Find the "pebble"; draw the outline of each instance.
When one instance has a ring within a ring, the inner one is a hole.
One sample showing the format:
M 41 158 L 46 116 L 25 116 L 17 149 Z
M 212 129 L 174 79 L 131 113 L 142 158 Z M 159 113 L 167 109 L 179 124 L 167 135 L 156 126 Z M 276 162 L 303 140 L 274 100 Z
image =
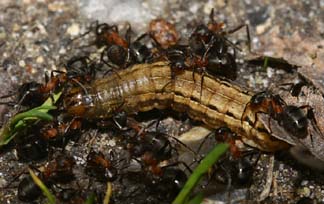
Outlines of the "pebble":
M 74 23 L 68 27 L 67 30 L 67 34 L 72 35 L 70 36 L 75 36 L 79 35 L 80 31 L 80 25 L 76 23 Z
M 44 58 L 42 56 L 38 56 L 36 60 L 36 63 L 40 64 L 44 63 Z
M 309 197 L 311 193 L 310 189 L 307 187 L 303 187 L 303 188 L 299 190 L 299 194 L 305 197 Z
M 3 187 L 7 185 L 7 181 L 5 179 L 1 178 L 0 179 L 0 187 Z M 2 176 L 2 175 L 1 174 L 1 176 Z
M 63 47 L 61 47 L 59 51 L 59 54 L 66 54 L 66 49 Z
M 18 24 L 14 23 L 12 26 L 12 31 L 14 32 L 18 32 L 21 28 Z
M 24 60 L 20 60 L 19 63 L 20 68 L 21 67 L 25 67 L 26 65 L 25 61 Z
M 308 182 L 307 180 L 303 180 L 301 183 L 301 186 L 305 186 L 309 183 Z

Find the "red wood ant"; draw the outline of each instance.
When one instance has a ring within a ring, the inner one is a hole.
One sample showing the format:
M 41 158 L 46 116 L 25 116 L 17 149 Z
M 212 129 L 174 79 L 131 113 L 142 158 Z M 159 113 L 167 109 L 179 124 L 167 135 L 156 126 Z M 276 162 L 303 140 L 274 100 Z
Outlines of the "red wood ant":
M 141 42 L 142 39 L 148 35 L 146 34 L 142 35 L 132 42 L 131 39 L 131 28 L 129 24 L 124 38 L 119 35 L 118 29 L 116 25 L 110 26 L 107 24 L 101 24 L 96 27 L 97 43 L 101 42 L 98 44 L 106 46 L 105 50 L 103 51 L 101 56 L 101 60 L 109 66 L 115 68 L 123 68 L 128 66 L 134 63 L 143 63 L 148 61 L 152 59 L 152 54 L 150 50 L 146 45 Z
M 69 182 L 73 179 L 74 179 L 73 169 L 75 162 L 73 158 L 65 155 L 60 155 L 57 157 L 46 166 L 44 167 L 44 171 L 40 172 L 39 176 L 38 177 L 43 181 L 45 185 L 50 185 L 57 182 L 60 183 L 65 183 Z M 19 183 L 18 190 L 18 198 L 22 201 L 26 201 L 30 202 L 36 200 L 41 194 L 41 192 L 38 186 L 34 183 L 33 179 L 29 176 L 22 179 L 23 180 Z
M 98 181 L 102 182 L 113 181 L 117 179 L 118 172 L 117 170 L 112 163 L 113 158 L 107 159 L 106 159 L 102 152 L 96 152 L 92 150 L 91 150 L 87 157 L 86 172 L 89 176 L 95 177 Z
M 229 31 L 223 31 L 223 23 L 219 23 L 215 22 L 214 17 L 214 10 L 212 9 L 210 16 L 210 22 L 206 25 L 202 24 L 197 26 L 189 38 L 189 46 L 191 50 L 195 56 L 193 59 L 193 63 L 197 68 L 207 72 L 208 73 L 213 75 L 222 76 L 229 79 L 234 80 L 236 79 L 237 75 L 236 52 L 236 50 L 241 50 L 236 46 L 230 41 L 226 37 L 226 35 L 233 33 L 245 26 L 246 26 L 247 30 L 247 38 L 250 43 L 250 37 L 247 25 L 241 25 Z M 229 52 L 228 48 L 232 48 L 233 54 Z
M 173 148 L 172 147 L 170 142 L 165 134 L 154 132 L 144 132 L 140 138 L 136 138 L 130 141 L 129 145 L 128 143 L 128 148 L 131 153 L 132 157 L 140 157 L 145 166 L 148 166 L 151 172 L 156 175 L 161 175 L 161 168 L 159 167 L 159 163 L 164 160 L 167 160 L 171 158 Z
M 283 101 L 279 95 L 273 95 L 268 92 L 261 92 L 254 95 L 246 106 L 244 112 L 242 116 L 242 121 L 248 121 L 250 120 L 248 116 L 249 112 L 251 111 L 255 113 L 255 119 L 254 123 L 256 123 L 258 119 L 256 114 L 260 112 L 270 114 L 268 115 L 279 122 L 277 123 L 294 136 L 298 138 L 303 138 L 307 137 L 308 133 L 308 120 L 311 120 L 313 124 L 317 127 L 317 126 L 314 114 L 311 108 L 307 105 L 299 107 L 288 105 Z M 307 115 L 301 110 L 307 107 Z
M 65 146 L 67 141 L 73 137 L 75 136 L 79 136 L 81 132 L 82 121 L 78 118 L 73 118 L 72 120 L 66 123 L 57 121 L 45 124 L 41 129 L 41 137 L 48 142 L 53 145 Z

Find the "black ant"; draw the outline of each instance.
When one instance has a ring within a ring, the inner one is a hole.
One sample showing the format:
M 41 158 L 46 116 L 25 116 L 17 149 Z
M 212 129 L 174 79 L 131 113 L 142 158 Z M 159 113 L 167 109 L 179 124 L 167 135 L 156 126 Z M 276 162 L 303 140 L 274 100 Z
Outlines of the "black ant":
M 21 141 L 17 142 L 16 141 L 16 146 L 17 156 L 20 161 L 24 161 L 25 162 L 41 160 L 47 157 L 48 153 L 48 143 L 37 135 L 27 135 L 29 136 L 24 139 L 18 139 Z
M 67 63 L 67 73 L 59 71 L 53 71 L 50 76 L 45 75 L 45 83 L 43 84 L 35 82 L 34 81 L 22 84 L 18 89 L 17 93 L 17 97 L 16 102 L 9 102 L 5 104 L 12 105 L 17 105 L 24 106 L 30 108 L 36 107 L 41 105 L 44 101 L 54 93 L 61 90 L 68 82 L 73 82 L 82 87 L 81 82 L 89 82 L 95 78 L 95 74 L 96 68 L 94 64 L 89 65 L 87 61 L 87 57 L 75 57 L 70 59 Z M 0 97 L 4 98 L 14 95 L 12 94 L 5 96 Z M 54 73 L 57 72 L 56 76 Z
M 9 106 L 16 106 L 18 105 L 26 107 L 33 108 L 41 105 L 45 100 L 49 96 L 41 91 L 43 85 L 34 81 L 31 82 L 24 83 L 19 87 L 17 92 L 9 93 L 8 95 L 2 96 L 0 97 L 3 98 L 7 98 L 12 96 L 17 95 L 15 100 L 14 101 L 6 102 L 1 102 L 0 104 L 5 104 Z
M 217 170 L 214 171 L 212 177 L 216 179 L 219 183 L 227 184 L 229 188 L 231 185 L 244 186 L 251 184 L 253 177 L 254 167 L 256 163 L 258 160 L 257 158 L 256 161 L 252 162 L 247 157 L 247 155 L 244 156 L 239 158 L 234 158 L 230 156 L 228 158 L 221 160 L 217 166 Z

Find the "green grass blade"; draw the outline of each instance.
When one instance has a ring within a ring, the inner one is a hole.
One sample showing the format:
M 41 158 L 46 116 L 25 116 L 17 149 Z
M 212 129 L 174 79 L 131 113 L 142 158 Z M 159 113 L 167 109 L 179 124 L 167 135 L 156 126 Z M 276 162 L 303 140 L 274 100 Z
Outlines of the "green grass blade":
M 93 193 L 89 196 L 88 196 L 84 204 L 93 204 L 95 201 L 95 194 Z
M 172 204 L 183 204 L 188 198 L 190 193 L 200 180 L 202 177 L 208 170 L 211 166 L 215 164 L 215 163 L 219 158 L 220 156 L 226 152 L 229 146 L 229 145 L 225 143 L 220 143 L 222 144 L 217 144 L 213 149 L 213 150 L 209 152 L 206 156 L 195 169 L 189 178 L 181 191 L 173 202 Z
M 8 123 L 3 126 L 0 130 L 0 147 L 7 144 L 16 136 L 19 131 L 28 126 L 28 121 L 32 121 L 41 120 L 49 121 L 53 120 L 53 118 L 49 113 L 48 115 L 48 111 L 56 109 L 54 105 L 60 97 L 62 93 L 60 92 L 59 92 L 46 100 L 41 106 L 37 107 L 34 108 L 25 112 L 19 113 L 17 114 L 8 121 Z
M 203 201 L 204 197 L 204 196 L 202 192 L 199 193 L 192 199 L 188 202 L 185 204 L 199 204 Z
M 49 204 L 55 204 L 56 202 L 55 196 L 52 194 L 46 186 L 36 175 L 30 168 L 29 171 L 29 172 L 33 180 L 38 187 L 42 190 L 43 194 L 47 197 L 48 201 Z

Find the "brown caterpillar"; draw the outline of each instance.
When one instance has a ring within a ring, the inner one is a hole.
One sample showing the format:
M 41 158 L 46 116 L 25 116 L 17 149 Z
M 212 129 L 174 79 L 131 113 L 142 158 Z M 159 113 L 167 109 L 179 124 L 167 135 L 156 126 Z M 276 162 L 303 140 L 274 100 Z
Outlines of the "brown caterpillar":
M 239 87 L 232 84 L 226 81 L 209 76 L 204 76 L 203 81 L 203 87 L 201 87 L 202 74 L 185 70 L 177 75 L 174 79 L 171 77 L 172 71 L 166 62 L 158 62 L 153 64 L 139 64 L 106 77 L 95 81 L 84 89 L 74 89 L 70 91 L 64 102 L 67 112 L 72 115 L 84 117 L 88 119 L 110 118 L 119 110 L 123 110 L 130 114 L 138 112 L 142 112 L 151 110 L 155 108 L 160 109 L 171 108 L 176 111 L 185 112 L 193 119 L 201 121 L 211 128 L 215 128 L 221 126 L 227 126 L 233 131 L 240 135 L 244 143 L 261 150 L 270 152 L 289 147 L 286 143 L 276 139 L 269 133 L 261 122 L 257 121 L 255 112 L 252 110 L 246 110 L 246 106 L 254 93 L 244 91 Z M 241 121 L 242 116 L 244 112 L 248 119 Z

